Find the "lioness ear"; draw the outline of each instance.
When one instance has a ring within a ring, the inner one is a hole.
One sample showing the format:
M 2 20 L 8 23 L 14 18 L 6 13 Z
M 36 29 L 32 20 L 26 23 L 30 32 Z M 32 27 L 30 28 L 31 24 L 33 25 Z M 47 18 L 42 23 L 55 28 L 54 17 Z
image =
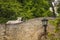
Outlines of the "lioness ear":
M 16 17 L 18 18 L 16 19 L 21 21 L 22 17 Z

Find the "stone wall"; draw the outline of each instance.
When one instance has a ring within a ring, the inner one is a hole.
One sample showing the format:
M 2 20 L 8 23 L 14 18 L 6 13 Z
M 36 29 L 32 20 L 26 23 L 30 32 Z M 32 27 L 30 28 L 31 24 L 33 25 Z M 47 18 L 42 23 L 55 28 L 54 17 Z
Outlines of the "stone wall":
M 22 23 L 18 24 L 0 24 L 0 40 L 38 40 L 39 35 L 41 35 L 42 34 L 44 30 L 42 26 L 42 21 L 41 23 L 42 18 L 35 18 L 37 19 L 32 19 Z M 48 23 L 47 31 L 53 33 L 54 31 L 54 26 L 53 26 Z M 50 18 L 49 19 L 50 21 Z
M 17 35 L 18 32 L 18 28 L 19 30 L 18 24 L 13 24 L 15 25 L 10 24 L 6 25 L 8 24 L 0 24 L 0 40 L 18 40 L 17 37 L 18 33 Z

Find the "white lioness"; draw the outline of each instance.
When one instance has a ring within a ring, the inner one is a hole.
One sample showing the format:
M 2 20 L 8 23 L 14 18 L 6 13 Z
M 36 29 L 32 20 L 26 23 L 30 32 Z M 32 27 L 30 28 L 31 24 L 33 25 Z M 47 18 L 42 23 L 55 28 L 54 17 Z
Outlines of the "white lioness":
M 6 23 L 7 24 L 14 24 L 24 22 L 20 20 L 22 19 L 22 17 L 18 17 L 17 20 L 11 20 Z

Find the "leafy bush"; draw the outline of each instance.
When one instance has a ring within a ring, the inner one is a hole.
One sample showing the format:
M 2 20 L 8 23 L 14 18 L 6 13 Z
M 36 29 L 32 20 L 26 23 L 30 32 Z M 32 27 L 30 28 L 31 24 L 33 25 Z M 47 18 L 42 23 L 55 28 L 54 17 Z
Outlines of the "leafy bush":
M 22 6 L 18 3 L 16 2 L 12 2 L 8 1 L 10 2 L 6 1 L 7 2 L 3 1 L 0 0 L 0 23 L 3 22 L 4 22 L 4 23 L 9 20 L 12 20 L 17 18 L 18 14 L 21 10 L 20 6 L 21 7 Z M 3 21 L 3 20 L 4 20 L 5 21 Z
M 24 20 L 38 17 L 43 17 L 48 16 L 46 17 L 50 16 L 48 17 L 52 16 L 52 14 L 49 10 L 50 5 L 49 4 L 48 0 L 0 0 L 0 19 L 3 20 L 8 20 L 6 21 L 11 20 L 17 19 L 17 17 L 23 17 L 24 19 Z M 2 18 L 4 19 L 1 19 Z
M 59 32 L 60 28 L 59 30 L 60 18 L 60 17 L 57 17 L 56 19 L 52 21 L 50 19 L 50 23 L 55 26 L 55 32 Z

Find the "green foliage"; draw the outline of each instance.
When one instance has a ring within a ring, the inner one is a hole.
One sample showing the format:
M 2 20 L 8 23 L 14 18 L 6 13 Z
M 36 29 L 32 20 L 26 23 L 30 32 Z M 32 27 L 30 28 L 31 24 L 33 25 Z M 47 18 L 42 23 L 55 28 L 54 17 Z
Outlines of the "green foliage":
M 48 0 L 0 0 L 0 19 L 2 20 L 6 20 L 9 21 L 7 20 L 12 20 L 17 19 L 18 15 L 19 17 L 23 17 L 25 19 L 29 19 L 39 17 L 48 17 L 49 15 L 49 17 L 53 15 L 49 10 L 50 5 L 49 4 Z M 1 23 L 3 21 L 0 22 Z M 2 15 L 3 15 L 3 16 L 2 17 Z M 4 19 L 1 19 L 2 18 Z M 6 22 L 7 21 L 5 21 L 5 22 Z
M 59 14 L 59 18 L 60 16 L 60 5 L 59 5 L 57 10 Z
M 60 17 L 56 18 L 56 19 L 52 21 L 50 19 L 50 23 L 55 26 L 55 32 L 59 32 L 60 31 L 59 27 L 60 21 Z
M 18 2 L 22 4 L 23 8 L 23 13 L 22 11 L 21 16 L 23 16 L 23 17 L 28 19 L 36 17 L 42 17 L 48 15 L 46 16 L 51 16 L 50 13 L 51 12 L 47 10 L 49 10 L 49 4 L 47 0 L 18 0 Z M 45 14 L 47 15 L 42 15 Z
M 30 7 L 32 7 L 32 1 L 28 1 L 28 2 L 25 0 L 23 7 L 23 12 L 19 15 L 27 19 L 33 18 L 33 13 L 31 12 L 35 9 Z
M 0 24 L 2 21 L 5 23 L 6 21 L 15 19 L 17 18 L 18 14 L 21 10 L 20 6 L 21 8 L 21 5 L 19 3 L 15 2 L 6 1 L 2 1 L 0 0 Z M 4 22 L 3 20 L 4 20 L 5 20 Z
M 57 34 L 48 33 L 47 37 L 48 35 L 48 40 L 60 40 L 60 38 L 58 34 L 56 35 Z M 58 36 L 57 37 L 57 35 L 58 35 Z
M 0 17 L 0 23 L 4 23 L 8 21 L 8 20 L 5 19 L 7 18 Z
M 35 5 L 33 6 L 37 8 L 36 9 L 33 13 L 34 16 L 36 17 L 40 17 L 47 16 L 42 14 L 46 14 L 49 15 L 47 13 L 49 9 L 49 5 L 48 1 L 44 0 L 38 0 L 34 3 Z
M 60 17 L 58 17 L 53 20 L 48 21 L 53 25 L 56 26 L 60 23 Z

